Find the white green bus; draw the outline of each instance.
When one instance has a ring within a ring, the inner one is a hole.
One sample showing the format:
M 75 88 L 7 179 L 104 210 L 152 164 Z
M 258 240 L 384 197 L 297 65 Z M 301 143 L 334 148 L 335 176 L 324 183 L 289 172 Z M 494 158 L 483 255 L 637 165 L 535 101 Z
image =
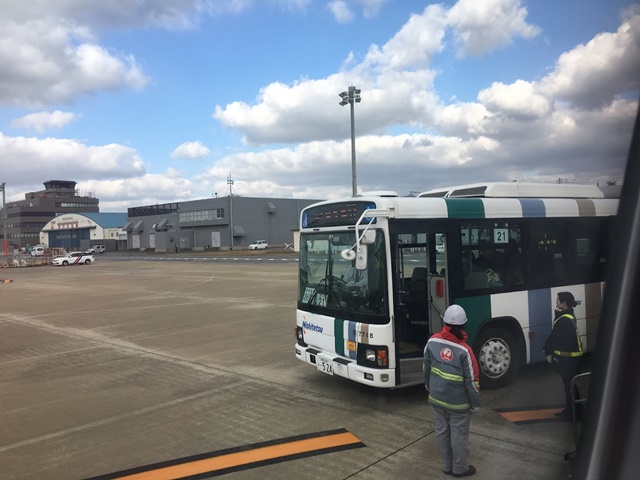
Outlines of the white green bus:
M 426 192 L 415 198 L 398 197 L 394 192 L 374 192 L 344 199 L 317 203 L 301 211 L 299 273 L 295 355 L 324 374 L 337 375 L 374 387 L 393 388 L 421 383 L 423 347 L 431 334 L 441 330 L 443 311 L 453 302 L 464 307 L 469 318 L 466 329 L 481 369 L 481 387 L 496 388 L 512 382 L 520 366 L 544 360 L 543 345 L 551 330 L 555 296 L 560 291 L 571 291 L 578 302 L 575 312 L 583 345 L 588 352 L 594 348 L 602 301 L 608 241 L 618 207 L 618 198 L 607 198 L 598 186 L 555 184 L 492 183 L 462 186 Z

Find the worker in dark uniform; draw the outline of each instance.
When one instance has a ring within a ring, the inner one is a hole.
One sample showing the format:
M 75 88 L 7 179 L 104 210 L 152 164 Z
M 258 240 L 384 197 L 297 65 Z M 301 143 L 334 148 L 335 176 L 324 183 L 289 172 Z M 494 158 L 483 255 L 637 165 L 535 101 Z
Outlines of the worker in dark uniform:
M 571 380 L 580 373 L 583 352 L 573 308 L 577 305 L 573 295 L 569 292 L 561 292 L 557 295 L 554 321 L 551 334 L 547 339 L 544 346 L 544 351 L 548 361 L 554 366 L 555 370 L 560 376 L 563 382 L 565 398 L 565 409 L 555 415 L 563 419 L 573 420 L 572 407 L 573 399 L 571 393 Z M 576 387 L 575 392 L 575 399 L 580 398 Z

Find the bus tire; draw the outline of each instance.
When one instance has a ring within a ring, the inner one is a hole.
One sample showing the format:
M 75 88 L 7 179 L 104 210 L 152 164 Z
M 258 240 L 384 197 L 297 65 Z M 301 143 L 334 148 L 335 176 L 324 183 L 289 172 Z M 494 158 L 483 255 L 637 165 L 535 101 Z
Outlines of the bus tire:
M 517 341 L 514 337 L 508 330 L 496 327 L 492 327 L 482 331 L 478 338 L 476 345 L 478 346 L 476 353 L 480 371 L 480 384 L 482 388 L 490 389 L 501 388 L 511 383 L 514 379 L 518 369 L 520 354 Z

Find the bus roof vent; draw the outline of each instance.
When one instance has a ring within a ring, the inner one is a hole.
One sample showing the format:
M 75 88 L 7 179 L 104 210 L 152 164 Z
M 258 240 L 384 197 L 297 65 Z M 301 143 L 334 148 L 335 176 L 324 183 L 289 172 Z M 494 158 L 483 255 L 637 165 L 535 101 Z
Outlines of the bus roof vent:
M 604 198 L 605 194 L 597 185 L 535 183 L 501 182 L 493 183 L 463 185 L 431 190 L 421 193 L 417 197 L 442 197 L 453 198 L 476 197 L 501 198 Z
M 449 191 L 448 190 L 444 190 L 442 191 L 432 191 L 420 193 L 418 196 L 420 198 L 430 197 L 435 198 L 441 198 L 446 197 Z
M 452 191 L 447 195 L 450 197 L 484 197 L 489 195 L 486 195 L 487 187 L 485 186 L 479 186 L 475 187 L 459 188 Z
M 355 195 L 355 197 L 377 196 L 378 197 L 398 197 L 398 193 L 394 191 L 366 191 L 368 192 L 363 192 Z

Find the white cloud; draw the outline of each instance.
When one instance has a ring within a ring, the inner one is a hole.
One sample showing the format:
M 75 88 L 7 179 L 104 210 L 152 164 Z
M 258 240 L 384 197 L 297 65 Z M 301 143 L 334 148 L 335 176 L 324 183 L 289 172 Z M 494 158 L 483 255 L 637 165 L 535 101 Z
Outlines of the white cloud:
M 510 84 L 496 82 L 478 92 L 476 102 L 447 102 L 439 97 L 433 84 L 438 74 L 432 59 L 448 47 L 445 34 L 452 31 L 461 55 L 477 55 L 509 45 L 514 39 L 534 36 L 540 30 L 526 21 L 527 12 L 520 1 L 492 0 L 483 3 L 461 0 L 450 9 L 434 3 L 412 17 L 384 46 L 372 45 L 360 64 L 353 53 L 341 72 L 323 78 L 266 84 L 253 103 L 235 102 L 216 107 L 213 117 L 226 127 L 242 133 L 245 144 L 255 145 L 287 143 L 290 147 L 232 154 L 221 158 L 192 180 L 175 169 L 150 174 L 136 150 L 122 145 L 89 146 L 73 140 L 0 136 L 0 169 L 11 187 L 32 182 L 34 168 L 50 179 L 62 175 L 79 180 L 79 187 L 96 191 L 103 209 L 122 211 L 126 207 L 203 197 L 227 191 L 226 177 L 232 173 L 238 194 L 310 198 L 330 198 L 351 193 L 351 162 L 349 109 L 338 106 L 338 93 L 353 84 L 362 89 L 363 102 L 356 106 L 358 184 L 363 190 L 392 189 L 402 194 L 445 184 L 468 183 L 469 179 L 496 180 L 527 179 L 563 177 L 587 180 L 621 175 L 638 102 L 623 99 L 623 92 L 638 90 L 638 19 L 631 10 L 617 32 L 601 34 L 559 57 L 554 70 L 541 80 L 521 79 Z M 238 13 L 256 4 L 250 1 L 181 1 L 153 2 L 155 15 L 136 18 L 135 9 L 151 6 L 149 1 L 89 2 L 66 0 L 55 2 L 37 1 L 30 6 L 66 14 L 66 22 L 54 21 L 50 15 L 31 17 L 23 2 L 7 2 L 11 9 L 21 10 L 26 17 L 8 16 L 14 23 L 0 19 L 0 65 L 0 85 L 0 101 L 34 105 L 73 100 L 79 94 L 119 88 L 142 88 L 148 81 L 135 58 L 99 45 L 100 30 L 115 25 L 158 25 L 187 29 L 196 20 L 187 14 L 194 8 L 205 14 Z M 174 150 L 173 156 L 199 157 L 207 148 L 199 142 L 187 142 Z M 308 1 L 273 1 L 269 3 L 285 9 L 305 9 Z M 384 2 L 360 0 L 359 4 L 372 15 Z M 31 166 L 27 169 L 15 168 L 17 162 Z
M 484 132 L 484 124 L 491 114 L 484 105 L 477 103 L 464 103 L 458 102 L 436 110 L 434 114 L 434 123 L 442 134 L 448 135 L 464 137 L 480 135 Z
M 342 0 L 333 0 L 328 3 L 327 8 L 332 14 L 337 22 L 342 23 L 347 23 L 351 21 L 354 17 L 353 12 L 349 8 L 346 1 Z
M 547 95 L 569 100 L 579 107 L 588 108 L 596 108 L 610 103 L 616 95 L 640 88 L 640 8 L 627 10 L 627 16 L 615 33 L 601 33 L 584 45 L 580 45 L 561 55 L 556 64 L 555 70 L 541 81 L 541 88 Z
M 59 129 L 63 127 L 76 119 L 77 115 L 73 113 L 58 110 L 51 112 L 48 111 L 29 114 L 17 119 L 13 120 L 10 125 L 13 128 L 20 128 L 32 130 L 40 133 L 48 129 Z
M 332 0 L 327 3 L 327 8 L 331 13 L 336 21 L 340 23 L 347 23 L 352 21 L 355 16 L 352 9 L 350 8 L 348 0 Z M 355 2 L 361 6 L 364 18 L 371 18 L 377 16 L 384 5 L 389 0 L 355 0 Z
M 198 159 L 206 157 L 210 155 L 211 153 L 210 149 L 204 145 L 199 141 L 195 141 L 191 142 L 186 142 L 177 147 L 172 153 L 171 156 L 175 158 L 183 158 Z
M 79 94 L 87 94 L 102 90 L 112 90 L 122 88 L 141 89 L 147 84 L 148 80 L 134 58 L 130 56 L 112 54 L 102 47 L 91 42 L 92 36 L 87 29 L 51 19 L 38 19 L 19 24 L 12 21 L 0 20 L 0 61 L 3 67 L 0 71 L 0 104 L 27 106 L 43 106 L 60 102 L 69 103 Z
M 477 56 L 508 45 L 512 42 L 514 37 L 532 38 L 540 33 L 539 27 L 526 23 L 527 11 L 520 0 L 459 0 L 447 13 L 448 24 L 454 29 L 454 36 L 460 56 L 472 55 Z
M 225 191 L 222 181 L 231 171 L 235 182 L 234 188 L 240 195 L 269 195 L 280 190 L 296 197 L 326 198 L 351 194 L 351 145 L 349 140 L 339 142 L 329 141 L 304 143 L 295 147 L 234 154 L 219 160 L 203 174 L 195 179 L 200 182 L 207 182 L 220 193 Z M 364 136 L 357 139 L 357 171 L 358 183 L 364 190 L 395 189 L 405 193 L 420 185 L 426 189 L 435 177 L 449 175 L 452 167 L 469 164 L 478 155 L 492 155 L 499 145 L 495 140 L 484 137 L 466 140 L 458 138 L 424 134 L 403 134 L 405 135 Z M 318 192 L 327 192 L 320 197 Z M 267 191 L 259 189 L 268 186 Z M 308 190 L 311 194 L 302 193 Z
M 474 107 L 475 119 L 469 118 L 466 126 L 451 123 L 452 108 L 445 114 L 440 113 L 439 100 L 432 87 L 436 73 L 429 68 L 434 56 L 443 49 L 448 22 L 454 22 L 457 28 L 465 27 L 471 32 L 470 13 L 474 5 L 462 0 L 448 11 L 440 4 L 428 5 L 421 14 L 412 15 L 397 33 L 381 47 L 372 45 L 361 63 L 355 65 L 353 53 L 344 64 L 351 69 L 322 79 L 301 81 L 290 86 L 279 82 L 268 85 L 262 89 L 255 105 L 239 102 L 216 107 L 213 116 L 227 127 L 242 131 L 247 144 L 289 143 L 326 138 L 336 139 L 344 137 L 346 130 L 341 120 L 345 115 L 336 109 L 327 109 L 326 105 L 333 102 L 332 97 L 350 85 L 355 85 L 363 90 L 362 101 L 357 107 L 357 127 L 359 134 L 383 130 L 391 126 L 406 124 L 431 129 L 437 116 L 446 133 L 453 131 L 479 131 L 478 116 L 485 107 Z M 479 18 L 478 29 L 499 31 L 503 40 L 517 33 L 523 35 L 534 30 L 524 22 L 526 11 L 516 0 L 490 0 L 490 5 L 502 12 L 497 18 L 497 25 L 491 25 L 487 16 Z M 504 45 L 487 33 L 492 40 L 483 44 L 483 50 Z M 534 108 L 543 109 L 544 98 L 536 96 Z
M 296 147 L 233 155 L 221 159 L 198 180 L 224 189 L 224 177 L 233 171 L 236 186 L 244 195 L 269 195 L 279 191 L 290 196 L 305 196 L 299 184 L 328 198 L 350 193 L 350 149 L 347 108 L 326 108 L 339 100 L 336 94 L 353 84 L 362 89 L 362 102 L 355 107 L 358 183 L 364 190 L 391 189 L 403 192 L 474 180 L 533 180 L 559 176 L 587 181 L 621 178 L 637 103 L 616 97 L 629 88 L 637 88 L 635 69 L 624 69 L 638 61 L 629 57 L 637 47 L 630 16 L 610 44 L 611 56 L 604 50 L 594 61 L 603 72 L 611 70 L 620 73 L 620 78 L 613 82 L 606 102 L 590 112 L 575 109 L 551 88 L 550 80 L 567 71 L 566 62 L 559 60 L 555 70 L 541 80 L 517 80 L 510 84 L 496 82 L 478 92 L 476 102 L 443 103 L 434 90 L 435 71 L 430 68 L 433 57 L 443 48 L 447 21 L 453 21 L 457 32 L 467 32 L 466 41 L 475 42 L 477 50 L 459 43 L 467 54 L 476 54 L 507 45 L 515 37 L 529 37 L 539 31 L 526 22 L 526 12 L 518 2 L 490 2 L 499 12 L 495 26 L 481 11 L 475 24 L 471 22 L 471 4 L 463 1 L 450 17 L 441 5 L 430 5 L 419 15 L 415 15 L 382 47 L 372 46 L 364 60 L 358 64 L 350 57 L 349 70 L 321 79 L 299 81 L 291 85 L 275 83 L 263 87 L 254 105 L 242 102 L 217 107 L 213 116 L 227 127 L 243 132 L 245 143 L 255 145 L 273 143 L 301 143 Z M 415 129 L 417 133 L 393 136 L 384 133 L 398 128 L 406 130 Z M 483 38 L 475 37 L 482 27 L 486 30 L 496 29 L 498 33 L 483 32 Z M 597 97 L 597 92 L 586 89 L 584 97 Z M 591 89 L 601 88 L 600 82 L 593 82 Z M 582 57 L 581 66 L 589 65 L 589 61 Z
M 197 7 L 199 11 L 214 15 L 232 14 L 237 15 L 243 13 L 264 0 L 197 0 Z M 292 11 L 305 12 L 311 4 L 313 0 L 269 0 L 269 3 L 278 7 L 284 11 Z
M 412 15 L 405 25 L 381 48 L 372 44 L 363 65 L 368 66 L 376 66 L 381 69 L 426 68 L 431 62 L 433 55 L 442 50 L 446 24 L 446 13 L 441 5 L 429 5 L 422 14 Z
M 506 85 L 500 82 L 494 82 L 490 88 L 479 91 L 478 98 L 481 103 L 486 106 L 489 111 L 502 113 L 514 117 L 528 117 L 537 118 L 547 115 L 551 109 L 551 103 L 549 99 L 543 95 L 537 93 L 537 87 L 534 83 L 521 80 L 518 80 L 512 84 Z
M 71 177 L 78 180 L 83 180 L 95 177 L 110 178 L 123 178 L 144 175 L 146 166 L 135 150 L 129 147 L 113 144 L 98 146 L 87 146 L 75 140 L 51 138 L 40 139 L 31 137 L 8 137 L 0 132 L 0 169 L 6 178 L 7 183 L 23 184 L 32 180 L 35 172 L 42 178 L 50 178 Z
M 384 4 L 388 2 L 388 0 L 357 0 L 358 3 L 362 5 L 365 18 L 369 18 L 378 15 Z
M 134 1 L 126 0 L 111 0 L 107 2 L 88 2 L 84 0 L 31 0 L 27 2 L 16 2 L 12 0 L 2 0 L 0 4 L 2 8 L 4 18 L 10 18 L 20 22 L 25 22 L 37 19 L 63 19 L 67 22 L 79 25 L 86 25 L 97 29 L 113 27 L 146 26 L 157 26 L 165 28 L 191 28 L 194 24 L 193 15 L 201 8 L 206 8 L 206 4 L 237 4 L 248 3 L 237 0 L 231 0 L 222 2 L 193 0 L 138 0 Z
M 96 197 L 100 199 L 100 211 L 124 211 L 128 208 L 138 206 L 189 200 L 193 199 L 194 184 L 189 180 L 183 177 L 181 173 L 173 169 L 168 169 L 164 172 L 156 174 L 147 173 L 136 177 L 114 180 L 93 180 L 79 181 L 77 185 L 79 189 L 95 192 Z
M 292 143 L 325 139 L 341 139 L 350 136 L 350 120 L 348 108 L 339 106 L 338 94 L 352 84 L 362 89 L 362 102 L 356 105 L 356 127 L 358 135 L 398 124 L 431 124 L 430 113 L 437 100 L 432 91 L 423 87 L 433 84 L 434 72 L 424 71 L 390 71 L 376 78 L 373 86 L 368 78 L 346 73 L 333 75 L 326 79 L 302 81 L 291 86 L 280 83 L 273 83 L 262 89 L 256 105 L 249 105 L 244 102 L 235 102 L 224 107 L 216 106 L 213 116 L 227 127 L 243 131 L 245 143 L 252 145 L 275 143 Z

